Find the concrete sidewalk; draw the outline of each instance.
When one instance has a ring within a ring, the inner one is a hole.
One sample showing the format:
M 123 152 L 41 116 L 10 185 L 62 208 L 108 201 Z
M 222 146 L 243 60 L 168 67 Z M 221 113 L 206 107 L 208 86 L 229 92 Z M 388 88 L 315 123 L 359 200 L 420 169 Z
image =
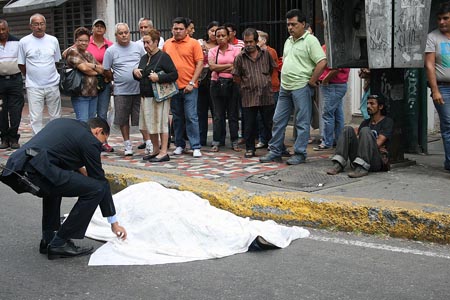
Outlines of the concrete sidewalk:
M 228 147 L 222 147 L 219 153 L 210 152 L 208 147 L 204 147 L 202 158 L 194 158 L 189 154 L 178 156 L 171 155 L 171 161 L 161 164 L 142 162 L 143 150 L 136 150 L 134 157 L 124 157 L 121 136 L 117 129 L 113 129 L 109 142 L 115 149 L 115 153 L 103 153 L 102 160 L 114 192 L 136 182 L 150 180 L 156 181 L 170 188 L 191 191 L 209 200 L 211 204 L 239 215 L 260 219 L 272 219 L 282 223 L 349 231 L 357 231 L 445 243 L 450 242 L 450 172 L 443 170 L 443 147 L 439 136 L 430 136 L 429 155 L 406 155 L 413 165 L 395 167 L 390 172 L 374 173 L 359 179 L 351 179 L 344 173 L 334 176 L 326 175 L 325 170 L 330 166 L 329 157 L 333 151 L 316 152 L 312 150 L 313 145 L 308 146 L 308 163 L 296 166 L 275 163 L 265 164 L 258 163 L 259 157 L 244 159 L 244 152 L 234 152 Z M 31 137 L 28 121 L 27 109 L 25 107 L 21 129 L 23 143 Z M 132 128 L 132 139 L 134 147 L 141 143 L 141 136 L 136 128 Z M 290 127 L 286 135 L 286 145 L 291 148 L 293 141 Z M 63 117 L 74 117 L 73 110 L 69 108 L 63 108 Z M 0 150 L 0 157 L 6 159 L 11 150 Z M 265 155 L 266 149 L 257 150 L 257 156 Z

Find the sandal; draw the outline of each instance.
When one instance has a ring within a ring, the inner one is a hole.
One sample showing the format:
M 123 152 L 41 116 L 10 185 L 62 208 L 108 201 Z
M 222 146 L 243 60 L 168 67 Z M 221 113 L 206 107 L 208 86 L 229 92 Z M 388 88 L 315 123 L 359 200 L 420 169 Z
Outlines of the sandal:
M 328 150 L 333 148 L 329 146 L 327 146 L 324 144 L 319 144 L 318 146 L 313 148 L 314 151 L 323 151 Z
M 219 152 L 219 146 L 215 145 L 212 146 L 210 151 L 213 152 Z
M 232 146 L 232 150 L 236 152 L 239 152 L 243 150 L 240 148 L 238 143 L 233 143 Z
M 255 156 L 255 151 L 251 150 L 247 150 L 244 156 L 246 158 L 251 158 Z

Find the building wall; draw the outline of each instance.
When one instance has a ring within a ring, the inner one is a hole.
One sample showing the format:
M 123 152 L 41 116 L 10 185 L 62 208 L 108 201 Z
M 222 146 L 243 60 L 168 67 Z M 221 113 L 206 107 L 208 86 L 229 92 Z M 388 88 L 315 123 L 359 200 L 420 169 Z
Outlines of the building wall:
M 57 37 L 60 43 L 60 48 L 64 49 L 73 44 L 73 33 L 76 28 L 80 26 L 91 26 L 95 12 L 95 1 L 89 0 L 79 1 L 71 0 L 57 7 L 31 11 L 22 13 L 12 14 L 3 14 L 3 8 L 7 3 L 6 1 L 0 2 L 0 18 L 7 20 L 12 34 L 20 38 L 31 33 L 31 30 L 29 26 L 29 17 L 35 13 L 39 13 L 45 16 L 47 24 L 46 32 Z

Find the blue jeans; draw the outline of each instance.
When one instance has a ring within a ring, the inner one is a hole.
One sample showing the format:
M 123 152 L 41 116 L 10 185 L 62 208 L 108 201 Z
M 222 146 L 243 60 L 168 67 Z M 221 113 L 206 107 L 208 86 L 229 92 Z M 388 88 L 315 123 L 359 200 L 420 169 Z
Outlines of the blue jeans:
M 72 106 L 73 106 L 76 115 L 76 119 L 82 121 L 86 122 L 89 118 L 92 118 L 96 116 L 97 108 L 97 96 L 77 96 L 75 97 L 71 97 Z
M 323 109 L 322 114 L 323 124 L 323 143 L 328 147 L 332 147 L 334 143 L 338 138 L 344 127 L 343 97 L 344 97 L 347 90 L 347 83 L 337 84 L 321 85 L 320 88 L 322 92 Z
M 272 139 L 270 140 L 269 145 L 270 151 L 277 156 L 281 156 L 282 154 L 285 136 L 285 130 L 289 120 L 290 116 L 294 110 L 298 112 L 295 118 L 295 127 L 297 131 L 297 136 L 294 145 L 295 154 L 302 155 L 306 158 L 307 154 L 306 150 L 310 133 L 310 125 L 312 113 L 312 101 L 311 99 L 314 93 L 314 89 L 307 84 L 305 87 L 291 91 L 281 88 L 273 119 Z
M 107 113 L 109 108 L 111 93 L 111 83 L 107 83 L 104 91 L 98 93 L 97 113 L 97 116 L 102 118 L 107 121 Z
M 438 113 L 440 121 L 440 126 L 441 134 L 443 142 L 445 154 L 444 168 L 450 171 L 450 86 L 438 86 L 445 103 L 443 105 L 434 103 L 436 109 Z
M 191 149 L 201 149 L 197 108 L 198 89 L 194 88 L 192 92 L 185 94 L 183 89 L 179 93 L 172 97 L 171 104 L 171 109 L 173 117 L 173 125 L 175 137 L 175 146 L 185 148 L 186 146 L 186 142 L 183 137 L 185 129 L 190 143 Z

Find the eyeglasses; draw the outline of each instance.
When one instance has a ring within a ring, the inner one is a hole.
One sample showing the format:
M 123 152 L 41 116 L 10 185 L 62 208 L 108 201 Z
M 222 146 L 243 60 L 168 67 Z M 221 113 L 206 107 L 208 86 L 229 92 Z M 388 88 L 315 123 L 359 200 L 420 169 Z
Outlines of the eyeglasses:
M 31 24 L 33 27 L 46 26 L 46 23 L 45 22 L 41 22 L 39 23 L 31 23 Z
M 129 31 L 121 31 L 116 33 L 118 34 L 116 35 L 128 35 L 129 33 Z

